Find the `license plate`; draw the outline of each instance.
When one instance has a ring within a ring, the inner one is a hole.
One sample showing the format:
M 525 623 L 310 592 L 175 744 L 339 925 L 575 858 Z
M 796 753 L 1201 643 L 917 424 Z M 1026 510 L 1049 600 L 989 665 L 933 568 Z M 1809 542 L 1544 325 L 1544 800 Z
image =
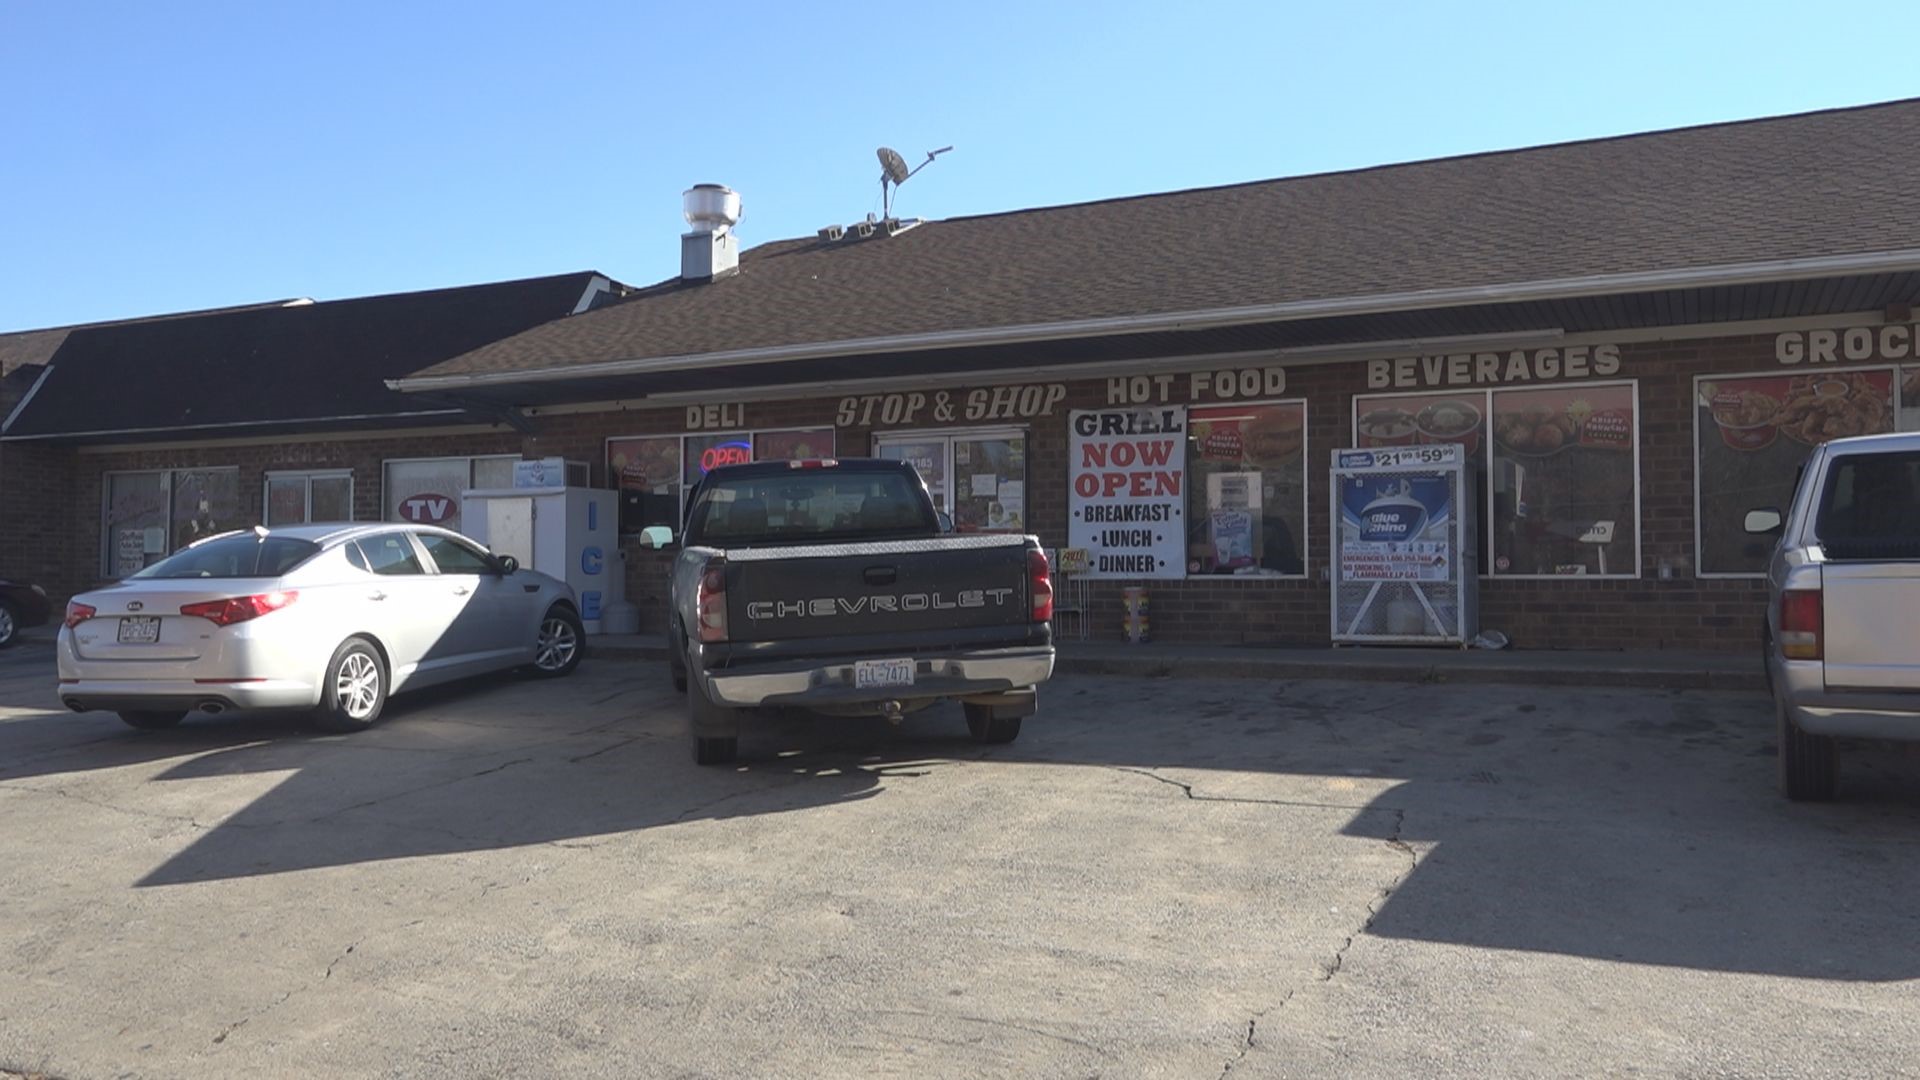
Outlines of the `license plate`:
M 160 617 L 149 617 L 122 617 L 118 631 L 118 642 L 123 643 L 157 643 L 159 637 L 161 621 Z
M 914 684 L 915 664 L 910 658 L 881 660 L 857 661 L 854 665 L 854 684 L 857 689 L 911 686 Z

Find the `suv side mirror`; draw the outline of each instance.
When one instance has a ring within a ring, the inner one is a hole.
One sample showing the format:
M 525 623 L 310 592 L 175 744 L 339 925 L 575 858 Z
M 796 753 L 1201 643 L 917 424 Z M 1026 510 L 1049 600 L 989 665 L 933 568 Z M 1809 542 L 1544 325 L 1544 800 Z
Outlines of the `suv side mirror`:
M 511 555 L 503 555 L 498 557 L 497 562 L 502 576 L 512 575 L 520 568 L 517 559 Z
M 673 532 L 670 527 L 657 525 L 644 528 L 640 534 L 640 542 L 643 547 L 657 550 L 664 549 L 673 543 Z
M 1784 528 L 1784 520 L 1779 510 L 1771 508 L 1749 510 L 1744 519 L 1744 532 L 1753 535 L 1767 535 L 1777 533 Z

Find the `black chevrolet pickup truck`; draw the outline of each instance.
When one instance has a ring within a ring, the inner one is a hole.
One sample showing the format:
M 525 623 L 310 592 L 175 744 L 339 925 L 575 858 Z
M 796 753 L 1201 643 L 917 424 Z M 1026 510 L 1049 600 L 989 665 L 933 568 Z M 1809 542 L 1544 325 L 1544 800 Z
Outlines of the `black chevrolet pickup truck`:
M 715 468 L 689 493 L 682 535 L 657 526 L 642 533 L 647 547 L 681 546 L 671 574 L 669 642 L 674 685 L 685 692 L 696 761 L 707 765 L 734 759 L 742 710 L 791 706 L 835 716 L 879 715 L 894 720 L 945 699 L 961 701 L 971 736 L 983 742 L 1010 742 L 1037 705 L 1037 686 L 1053 673 L 1052 592 L 1045 554 L 1033 536 L 991 534 L 957 535 L 945 529 L 919 474 L 905 462 L 861 459 L 755 463 Z

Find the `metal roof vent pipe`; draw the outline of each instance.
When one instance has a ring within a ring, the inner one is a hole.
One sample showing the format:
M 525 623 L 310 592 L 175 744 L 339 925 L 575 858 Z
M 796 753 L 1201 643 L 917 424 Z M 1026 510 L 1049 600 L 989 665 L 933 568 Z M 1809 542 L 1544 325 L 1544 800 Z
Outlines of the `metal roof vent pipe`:
M 683 215 L 692 230 L 682 235 L 682 281 L 706 282 L 735 273 L 738 268 L 738 245 L 733 230 L 742 213 L 740 195 L 723 185 L 715 184 L 697 184 L 683 193 Z

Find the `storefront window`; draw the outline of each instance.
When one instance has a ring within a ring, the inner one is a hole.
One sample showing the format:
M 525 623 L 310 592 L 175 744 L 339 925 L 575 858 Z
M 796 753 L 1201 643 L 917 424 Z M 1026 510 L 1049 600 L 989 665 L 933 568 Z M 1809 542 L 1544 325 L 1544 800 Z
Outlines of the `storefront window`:
M 269 527 L 316 522 L 347 522 L 352 520 L 352 475 L 347 470 L 309 473 L 268 473 L 266 489 L 266 523 Z
M 1188 413 L 1187 487 L 1188 573 L 1244 575 L 1303 575 L 1306 529 L 1305 404 L 1294 402 L 1191 408 Z
M 1695 383 L 1698 499 L 1696 517 L 1699 547 L 1699 572 L 1708 575 L 1752 575 L 1764 572 L 1772 544 L 1744 533 L 1744 516 L 1751 509 L 1770 507 L 1784 510 L 1792 497 L 1795 478 L 1810 449 L 1834 438 L 1891 431 L 1895 424 L 1894 369 L 1884 368 L 1790 376 L 1776 375 L 1702 376 Z M 1899 414 L 1901 429 L 1920 428 L 1907 404 L 1916 402 L 1920 395 L 1905 394 Z M 1915 382 L 1920 369 L 1908 368 L 1902 383 Z
M 1462 445 L 1469 469 L 1475 478 L 1475 504 L 1480 510 L 1472 529 L 1477 542 L 1480 575 L 1487 575 L 1492 568 L 1491 538 L 1485 523 L 1490 491 L 1487 479 L 1488 442 L 1486 414 L 1490 404 L 1486 390 L 1464 392 L 1355 397 L 1353 446 L 1366 448 L 1455 443 Z
M 663 525 L 677 529 L 680 515 L 681 439 L 678 435 L 608 440 L 608 475 L 620 495 L 620 527 L 623 532 L 636 533 L 649 526 Z
M 229 468 L 106 474 L 104 481 L 101 570 L 106 577 L 119 578 L 135 572 L 196 540 L 244 526 L 239 507 L 238 470 Z
M 461 457 L 389 461 L 384 464 L 383 520 L 437 525 L 457 531 L 461 528 L 461 495 L 466 490 L 511 488 L 514 463 L 519 455 L 504 455 L 483 458 Z
M 1023 532 L 1029 530 L 1029 509 L 1026 497 L 1026 434 L 1017 430 L 946 434 L 925 432 L 906 435 L 892 435 L 876 438 L 875 457 L 912 462 L 925 481 L 937 507 L 950 515 L 958 532 Z
M 934 502 L 943 511 L 952 513 L 946 479 L 951 440 L 940 438 L 925 440 L 882 440 L 876 451 L 876 456 L 892 460 L 906 461 L 914 465 L 925 483 Z
M 711 469 L 726 465 L 750 463 L 753 459 L 752 438 L 751 433 L 741 433 L 689 436 L 684 437 L 684 482 L 689 487 L 695 485 Z
M 170 492 L 168 474 L 161 472 L 131 474 L 110 474 L 106 479 L 103 549 L 103 564 L 108 577 L 120 578 L 139 570 L 167 554 Z
M 835 432 L 829 428 L 757 432 L 752 437 L 753 457 L 754 461 L 787 461 L 829 458 L 835 454 Z
M 171 550 L 176 550 L 198 540 L 240 527 L 238 471 L 233 469 L 189 470 L 175 472 L 172 477 L 171 532 Z
M 1495 576 L 1595 575 L 1638 576 L 1637 472 L 1636 463 L 1637 417 L 1634 385 L 1581 383 L 1540 389 L 1493 391 L 1491 401 L 1493 503 L 1490 512 Z

